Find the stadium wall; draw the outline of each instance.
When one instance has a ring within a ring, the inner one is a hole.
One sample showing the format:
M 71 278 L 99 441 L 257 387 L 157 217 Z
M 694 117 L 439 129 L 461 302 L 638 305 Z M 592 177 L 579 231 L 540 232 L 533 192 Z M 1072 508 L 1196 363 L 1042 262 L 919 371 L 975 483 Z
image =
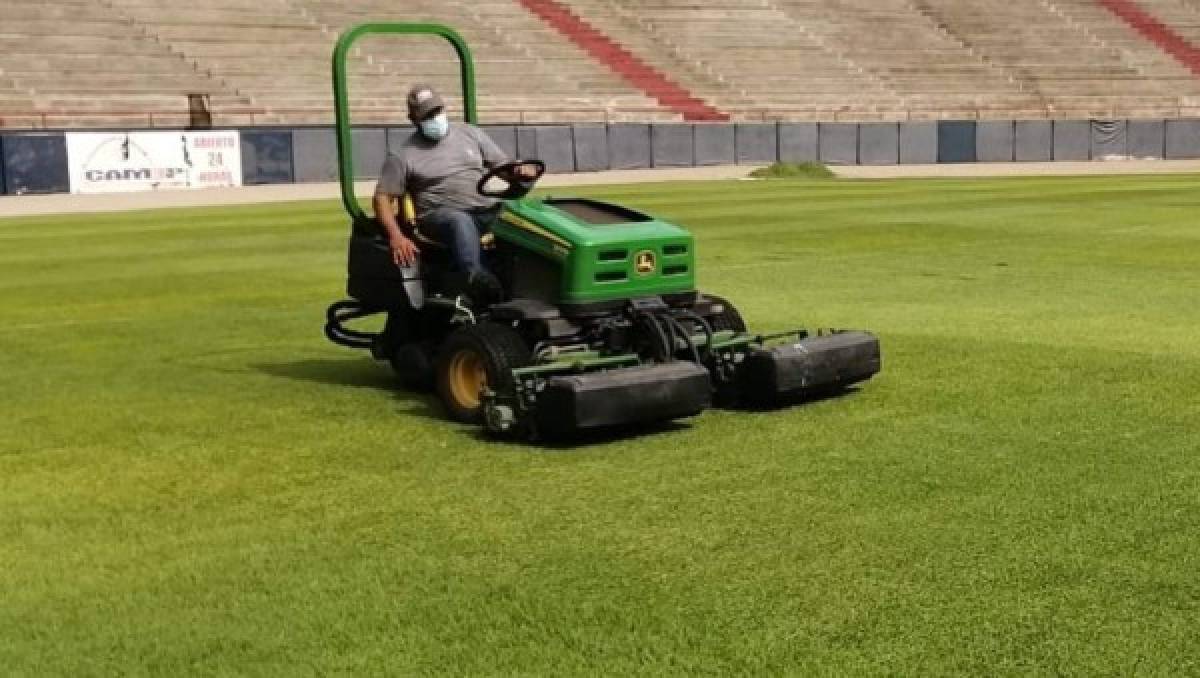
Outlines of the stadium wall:
M 542 158 L 552 172 L 580 172 L 619 169 L 819 161 L 829 164 L 872 165 L 1029 161 L 1094 160 L 1117 158 L 1200 158 L 1200 119 L 1164 120 L 1051 120 L 827 123 L 697 123 L 641 124 L 631 123 L 521 126 L 493 125 L 483 127 L 509 155 Z M 251 184 L 323 182 L 337 179 L 336 141 L 331 127 L 275 128 L 256 127 L 239 130 L 242 183 Z M 0 133 L 0 194 L 53 193 L 71 191 L 66 132 L 10 132 Z M 377 176 L 389 146 L 395 146 L 411 129 L 403 127 L 365 127 L 354 130 L 356 176 L 369 179 Z

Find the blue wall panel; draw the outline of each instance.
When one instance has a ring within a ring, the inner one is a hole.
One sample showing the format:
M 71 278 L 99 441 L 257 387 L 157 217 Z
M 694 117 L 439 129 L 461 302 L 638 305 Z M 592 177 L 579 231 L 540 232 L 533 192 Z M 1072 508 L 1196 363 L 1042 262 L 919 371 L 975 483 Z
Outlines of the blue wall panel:
M 779 141 L 779 161 L 784 162 L 798 163 L 819 161 L 818 134 L 817 123 L 779 123 L 778 129 Z
M 644 167 L 666 167 L 743 163 L 823 161 L 832 164 L 905 164 L 938 162 L 1080 160 L 1110 156 L 1200 158 L 1200 119 L 1175 120 L 1059 121 L 941 121 L 896 123 L 660 124 L 623 123 L 610 125 L 528 126 L 493 125 L 483 128 L 510 157 L 542 158 L 551 171 L 562 172 Z M 328 181 L 337 179 L 336 144 L 332 128 L 250 128 L 241 131 L 243 154 L 243 181 L 247 184 Z M 10 133 L 0 136 L 0 193 L 59 192 L 69 190 L 65 139 L 61 133 Z M 354 131 L 356 178 L 376 177 L 387 151 L 411 134 L 411 128 L 360 128 Z
M 68 192 L 70 188 L 65 138 L 61 133 L 37 133 L 33 134 L 10 135 L 5 138 L 1 149 L 6 191 L 11 194 Z
M 652 167 L 670 167 L 691 166 L 695 164 L 695 157 L 693 141 L 693 126 L 689 124 L 657 124 L 650 127 L 652 153 L 651 157 Z M 614 168 L 618 167 L 614 162 Z
M 1019 162 L 1044 162 L 1053 160 L 1053 124 L 1047 120 L 1029 120 L 1015 122 L 1014 145 L 1014 152 L 1015 160 Z
M 854 165 L 858 163 L 858 125 L 854 123 L 818 123 L 818 149 L 820 161 L 827 164 L 842 165 Z
M 241 131 L 243 183 L 248 185 L 261 184 L 290 183 L 294 181 L 292 146 L 292 134 L 290 130 L 269 130 L 250 129 Z
M 1200 158 L 1200 120 L 1167 120 L 1165 131 L 1165 145 L 1166 157 L 1172 159 L 1183 159 Z
M 572 127 L 574 150 L 574 163 L 576 171 L 597 171 L 609 169 L 609 147 L 607 126 L 602 124 L 576 125 Z
M 938 126 L 938 163 L 968 163 L 976 161 L 976 123 L 972 121 L 939 121 Z
M 1089 121 L 1067 120 L 1055 120 L 1054 125 L 1054 138 L 1053 145 L 1055 161 L 1085 161 L 1091 158 L 1090 150 L 1091 146 L 1091 126 Z
M 858 160 L 861 165 L 894 165 L 899 163 L 899 125 L 895 123 L 860 123 L 858 137 Z
M 1090 124 L 1090 158 L 1098 160 L 1109 158 L 1128 158 L 1128 125 L 1126 120 L 1092 120 Z
M 537 136 L 533 127 L 517 127 L 516 133 L 517 155 L 523 159 L 540 159 L 537 146 Z
M 937 122 L 907 122 L 899 124 L 899 163 L 904 164 L 933 164 L 937 162 L 938 156 L 938 145 Z
M 1127 137 L 1128 153 L 1131 158 L 1143 158 L 1160 159 L 1164 157 L 1165 147 L 1165 124 L 1163 120 L 1129 120 L 1128 124 Z
M 360 180 L 378 178 L 387 154 L 387 130 L 383 128 L 361 128 L 352 130 L 352 139 L 354 159 L 355 177 Z
M 573 145 L 572 130 L 570 126 L 538 126 L 533 129 L 536 137 L 537 159 L 544 161 L 548 172 L 571 172 L 575 170 L 575 162 Z
M 694 128 L 694 142 L 695 164 L 699 166 L 734 164 L 736 160 L 735 132 L 733 125 L 711 124 L 696 124 Z
M 332 128 L 306 128 L 293 130 L 293 161 L 295 180 L 299 182 L 321 182 L 338 181 L 338 168 L 335 133 Z
M 740 123 L 735 125 L 735 143 L 736 163 L 741 164 L 770 164 L 778 161 L 778 133 L 776 124 L 756 123 Z
M 0 135 L 0 195 L 4 195 L 7 194 L 5 179 L 5 166 L 3 150 L 4 140 L 3 135 Z
M 1015 129 L 1013 121 L 981 121 L 976 124 L 976 161 L 981 162 L 1011 162 L 1014 158 L 1014 143 Z
M 613 169 L 634 169 L 650 167 L 652 162 L 651 138 L 652 134 L 651 126 L 646 124 L 623 123 L 610 125 L 608 129 L 609 157 L 609 166 Z
M 517 152 L 517 141 L 516 130 L 515 126 L 493 125 L 480 127 L 504 153 L 511 159 L 520 159 Z
M 389 127 L 387 130 L 387 145 L 389 151 L 399 148 L 409 136 L 413 133 L 414 129 L 410 126 L 404 127 Z

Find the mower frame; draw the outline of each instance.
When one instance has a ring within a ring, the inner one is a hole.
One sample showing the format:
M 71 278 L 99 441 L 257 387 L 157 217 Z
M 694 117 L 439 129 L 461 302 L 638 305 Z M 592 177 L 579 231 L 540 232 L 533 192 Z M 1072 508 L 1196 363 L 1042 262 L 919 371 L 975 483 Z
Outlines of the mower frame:
M 431 23 L 366 23 L 347 30 L 338 39 L 332 57 L 332 74 L 334 90 L 334 102 L 339 173 L 342 203 L 348 215 L 356 222 L 367 219 L 354 190 L 354 154 L 348 86 L 347 62 L 351 49 L 358 40 L 369 35 L 385 34 L 398 35 L 431 35 L 443 38 L 451 44 L 459 57 L 465 122 L 476 125 L 477 119 L 474 61 L 471 52 L 462 36 L 447 26 Z

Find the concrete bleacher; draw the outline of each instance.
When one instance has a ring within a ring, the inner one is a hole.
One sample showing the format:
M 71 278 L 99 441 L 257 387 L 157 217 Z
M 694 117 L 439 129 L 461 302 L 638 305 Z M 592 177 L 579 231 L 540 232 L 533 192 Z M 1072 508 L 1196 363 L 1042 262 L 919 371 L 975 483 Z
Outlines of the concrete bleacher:
M 960 116 L 965 112 L 994 112 L 1010 117 L 1043 109 L 1044 101 L 1008 69 L 983 59 L 928 16 L 916 10 L 909 0 L 841 0 L 835 4 L 817 0 L 777 0 L 777 4 L 797 23 L 856 66 L 876 76 L 903 99 L 911 118 Z
M 897 119 L 1177 116 L 1187 112 L 1200 81 L 1174 59 L 1091 0 L 697 0 L 565 0 L 584 19 L 608 31 L 632 51 L 670 73 L 699 94 L 740 119 Z M 1195 0 L 1150 0 L 1142 5 L 1171 5 L 1180 16 L 1195 10 Z
M 308 109 L 332 110 L 329 88 L 328 59 L 334 36 L 314 21 L 302 15 L 289 3 L 282 0 L 211 0 L 201 5 L 180 6 L 181 3 L 162 0 L 113 0 L 112 4 L 144 32 L 192 64 L 198 71 L 222 82 L 250 99 L 257 110 L 256 123 L 286 122 L 305 123 Z M 311 119 L 314 123 L 326 121 L 327 116 Z
M 1071 117 L 1176 117 L 1200 111 L 1200 76 L 1094 0 L 558 0 L 554 5 L 626 50 L 606 57 L 542 18 L 524 0 L 213 0 L 190 4 L 177 0 L 0 0 L 0 127 L 138 127 L 187 125 L 198 94 L 216 125 L 327 124 L 333 120 L 328 57 L 339 32 L 363 21 L 418 21 L 450 24 L 465 36 L 476 58 L 480 118 L 487 123 L 682 121 L 681 107 L 611 62 L 628 58 L 654 71 L 704 106 L 738 120 L 879 120 Z M 453 113 L 462 110 L 456 58 L 449 45 L 434 37 L 369 37 L 353 51 L 349 71 L 355 121 L 390 125 L 404 120 L 403 97 L 409 84 L 422 80 L 443 89 Z M 1200 45 L 1200 0 L 1138 0 L 1138 4 L 1193 44 Z
M 634 54 L 675 78 L 692 92 L 737 119 L 817 119 L 849 114 L 863 119 L 900 109 L 900 97 L 875 76 L 864 72 L 806 32 L 795 28 L 783 10 L 744 0 L 566 0 L 566 4 L 583 19 L 608 33 Z
M 1012 72 L 1021 82 L 1044 98 L 1049 115 L 1065 117 L 1147 117 L 1179 115 L 1185 97 L 1199 90 L 1200 82 L 1150 42 L 1137 37 L 1120 21 L 1095 3 L 1070 0 L 1040 2 L 1032 0 L 915 0 L 914 4 L 986 60 Z
M 1152 13 L 1161 21 L 1166 24 L 1173 30 L 1196 46 L 1200 47 L 1200 0 L 1141 0 L 1140 5 Z
M 1144 0 L 1136 6 L 1151 15 L 1162 26 L 1144 27 L 1145 33 L 1136 37 L 1158 42 L 1161 48 L 1158 54 L 1174 53 L 1174 62 L 1182 63 L 1192 75 L 1200 77 L 1200 0 Z M 1138 32 L 1131 27 L 1127 27 L 1129 32 L 1136 35 Z M 1191 98 L 1194 104 L 1196 98 L 1194 94 Z
M 410 0 L 401 7 L 389 0 L 363 0 L 353 3 L 338 3 L 321 0 L 296 0 L 296 4 L 336 33 L 354 24 L 380 19 L 435 22 L 453 26 L 469 42 L 475 63 L 480 119 L 484 122 L 564 122 L 642 120 L 679 120 L 679 114 L 670 111 L 596 61 L 512 0 Z M 402 94 L 405 84 L 418 81 L 430 82 L 448 94 L 457 109 L 459 88 L 457 59 L 447 43 L 437 38 L 396 38 L 370 37 L 362 42 L 362 57 L 391 77 L 390 92 Z
M 188 124 L 188 94 L 200 94 L 213 105 L 234 113 L 250 106 L 249 100 L 211 76 L 197 71 L 192 63 L 142 33 L 123 15 L 96 3 L 61 1 L 3 0 L 0 5 L 0 119 L 8 128 L 35 127 L 156 126 Z

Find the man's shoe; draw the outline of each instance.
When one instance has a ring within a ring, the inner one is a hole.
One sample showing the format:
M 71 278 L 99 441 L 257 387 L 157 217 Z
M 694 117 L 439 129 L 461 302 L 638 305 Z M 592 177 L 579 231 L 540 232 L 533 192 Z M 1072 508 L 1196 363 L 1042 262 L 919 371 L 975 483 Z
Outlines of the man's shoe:
M 480 270 L 469 274 L 465 291 L 471 301 L 471 305 L 477 308 L 486 308 L 504 300 L 504 292 L 503 287 L 498 278 L 490 272 L 485 270 Z

